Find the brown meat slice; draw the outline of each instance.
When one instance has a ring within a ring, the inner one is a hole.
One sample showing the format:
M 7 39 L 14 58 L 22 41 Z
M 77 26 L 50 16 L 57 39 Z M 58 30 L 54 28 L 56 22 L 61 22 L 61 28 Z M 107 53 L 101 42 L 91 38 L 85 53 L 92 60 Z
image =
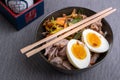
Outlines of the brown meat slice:
M 58 54 L 59 53 L 58 49 L 58 47 L 54 54 L 57 58 Z
M 50 52 L 50 51 L 53 46 L 50 46 L 46 48 L 45 51 L 44 55 L 47 56 Z
M 48 56 L 48 60 L 50 60 L 55 57 L 58 56 L 59 51 L 61 54 L 62 55 L 64 56 L 65 54 L 65 50 L 64 46 L 66 46 L 68 42 L 68 40 L 64 39 L 54 44 L 54 47 L 53 45 L 46 48 L 45 51 L 44 55 L 47 56 Z M 61 47 L 62 47 L 62 48 L 61 49 Z
M 54 46 L 62 48 L 66 45 L 67 45 L 68 41 L 67 39 L 64 39 L 58 42 L 53 45 Z
M 73 67 L 72 66 L 68 60 L 65 61 L 64 60 L 62 65 L 67 69 L 70 70 L 72 70 Z
M 58 55 L 62 57 L 66 57 L 66 46 L 65 46 L 59 51 Z
M 95 24 L 91 24 L 90 28 L 96 31 L 99 31 L 99 27 Z
M 55 53 L 57 49 L 57 47 L 52 47 L 48 55 L 48 61 L 49 61 L 55 57 Z
M 102 27 L 102 23 L 101 20 L 98 21 L 93 24 L 95 24 L 99 27 Z
M 99 57 L 100 55 L 96 53 L 94 53 L 91 58 L 90 64 L 92 65 L 95 64 L 95 63 Z
M 102 28 L 102 24 L 101 20 L 100 20 L 96 22 L 92 24 L 91 24 L 90 28 L 98 32 L 100 32 Z
M 61 57 L 57 57 L 53 58 L 51 61 L 50 59 L 50 63 L 57 65 L 62 64 L 63 61 Z
M 50 45 L 47 49 L 46 47 L 46 52 L 43 54 L 48 57 L 48 61 L 53 64 L 57 66 L 58 67 L 63 68 L 61 69 L 66 69 L 70 70 L 74 68 L 73 67 L 67 59 L 66 50 L 66 46 L 68 42 L 68 40 L 66 39 L 64 39 L 60 41 L 51 46 Z

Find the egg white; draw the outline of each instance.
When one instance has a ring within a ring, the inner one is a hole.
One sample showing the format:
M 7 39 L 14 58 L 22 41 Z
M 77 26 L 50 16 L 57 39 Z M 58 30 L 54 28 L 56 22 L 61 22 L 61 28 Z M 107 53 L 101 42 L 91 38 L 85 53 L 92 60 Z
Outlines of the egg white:
M 95 31 L 90 29 L 85 29 L 87 30 L 84 30 L 82 34 L 83 40 L 89 49 L 94 52 L 101 53 L 106 52 L 109 48 L 109 44 L 107 40 L 99 33 Z M 89 44 L 87 41 L 87 34 L 89 33 L 94 33 L 95 34 L 100 38 L 101 42 L 100 46 L 98 47 L 93 47 L 90 45 Z
M 77 40 L 73 39 L 69 41 L 67 45 L 67 46 L 66 50 L 67 48 L 66 52 L 67 50 L 67 55 L 68 59 L 73 66 L 79 69 L 82 69 L 88 67 L 88 66 L 90 63 L 91 56 L 90 53 L 89 49 L 81 42 Z M 73 44 L 75 44 L 77 41 L 79 44 L 83 44 L 84 45 L 84 49 L 86 50 L 87 57 L 86 55 L 85 59 L 80 59 L 76 58 L 72 52 L 71 48 Z

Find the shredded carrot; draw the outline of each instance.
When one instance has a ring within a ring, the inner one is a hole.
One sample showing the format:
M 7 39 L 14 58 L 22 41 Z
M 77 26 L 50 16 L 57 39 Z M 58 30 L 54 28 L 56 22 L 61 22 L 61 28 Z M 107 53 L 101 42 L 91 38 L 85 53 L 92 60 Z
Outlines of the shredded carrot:
M 67 22 L 64 23 L 64 28 L 68 27 L 67 26 Z
M 56 23 L 62 26 L 64 25 L 66 18 L 64 17 L 60 17 L 56 19 Z

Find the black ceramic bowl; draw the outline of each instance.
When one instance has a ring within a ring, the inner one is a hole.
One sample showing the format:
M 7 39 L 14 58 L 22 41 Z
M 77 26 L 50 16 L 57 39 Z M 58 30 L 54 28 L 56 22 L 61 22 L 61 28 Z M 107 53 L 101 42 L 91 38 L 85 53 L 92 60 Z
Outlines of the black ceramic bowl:
M 44 57 L 43 53 L 46 51 L 44 50 L 39 53 L 43 60 L 51 66 L 56 69 L 62 72 L 67 73 L 76 73 L 85 71 L 92 68 L 101 63 L 110 52 L 112 46 L 113 38 L 113 34 L 110 26 L 106 20 L 104 19 L 102 19 L 103 29 L 102 27 L 103 31 L 107 31 L 108 35 L 107 33 L 106 38 L 107 39 L 110 45 L 110 47 L 108 51 L 103 54 L 101 54 L 99 58 L 98 58 L 96 63 L 90 67 L 83 69 L 68 70 L 59 68 L 54 65 L 53 65 L 47 61 L 48 60 Z M 63 12 L 65 14 L 72 14 L 70 13 L 74 10 L 72 9 L 76 9 L 78 12 L 79 10 L 83 12 L 82 13 L 88 16 L 90 16 L 96 13 L 97 12 L 92 11 L 92 10 L 80 7 L 67 7 L 69 8 L 60 9 L 62 10 L 55 11 L 51 13 L 44 18 L 40 24 L 40 25 L 37 32 L 37 37 L 36 35 L 37 40 L 39 40 L 45 37 L 41 34 L 44 30 L 45 32 L 45 28 L 43 26 L 44 21 L 48 19 L 51 19 L 52 17 L 56 18 L 62 16 Z

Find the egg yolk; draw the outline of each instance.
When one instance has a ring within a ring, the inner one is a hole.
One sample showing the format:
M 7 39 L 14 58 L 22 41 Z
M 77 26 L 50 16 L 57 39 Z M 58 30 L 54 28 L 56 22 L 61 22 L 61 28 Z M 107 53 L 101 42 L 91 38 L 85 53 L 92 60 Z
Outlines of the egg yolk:
M 93 47 L 95 47 L 95 48 L 100 46 L 101 42 L 100 38 L 94 33 L 88 33 L 87 36 L 87 41 L 89 44 L 90 45 Z
M 75 57 L 79 59 L 83 59 L 86 58 L 87 54 L 86 55 L 86 51 L 83 44 L 80 44 L 77 42 L 73 44 L 71 48 L 72 52 Z

